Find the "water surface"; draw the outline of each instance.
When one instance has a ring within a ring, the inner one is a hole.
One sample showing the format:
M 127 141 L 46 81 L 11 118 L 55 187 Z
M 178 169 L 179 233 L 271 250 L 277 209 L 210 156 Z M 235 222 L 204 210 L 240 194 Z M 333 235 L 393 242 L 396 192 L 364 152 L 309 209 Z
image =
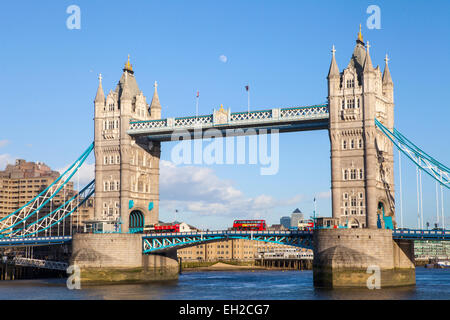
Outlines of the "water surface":
M 185 272 L 175 281 L 147 284 L 142 284 L 82 287 L 81 290 L 70 290 L 66 288 L 66 279 L 0 281 L 0 299 L 63 299 L 67 300 L 74 299 L 156 299 L 181 300 L 186 299 L 261 300 L 273 299 L 278 300 L 292 300 L 353 299 L 439 299 L 450 300 L 450 269 L 434 269 L 416 268 L 416 286 L 403 288 L 383 289 L 378 290 L 358 289 L 333 290 L 315 289 L 312 282 L 312 271 L 221 271 Z

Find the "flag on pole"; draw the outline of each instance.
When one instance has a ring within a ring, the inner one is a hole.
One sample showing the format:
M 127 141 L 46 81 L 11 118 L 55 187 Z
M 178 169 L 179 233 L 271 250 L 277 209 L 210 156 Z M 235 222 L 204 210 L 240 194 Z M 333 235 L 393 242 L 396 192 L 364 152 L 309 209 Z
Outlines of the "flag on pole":
M 199 91 L 197 91 L 197 93 L 196 97 L 199 98 Z
M 245 86 L 245 88 L 248 93 L 249 89 L 249 85 Z

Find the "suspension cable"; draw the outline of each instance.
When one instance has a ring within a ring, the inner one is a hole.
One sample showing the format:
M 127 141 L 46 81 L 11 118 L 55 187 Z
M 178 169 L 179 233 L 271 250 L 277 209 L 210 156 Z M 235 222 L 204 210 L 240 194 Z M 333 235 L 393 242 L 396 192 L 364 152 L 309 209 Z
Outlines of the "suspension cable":
M 402 176 L 401 159 L 401 152 L 402 151 L 398 150 L 399 156 L 399 171 L 400 189 L 400 206 L 401 224 L 401 228 L 403 228 L 403 203 L 402 188 Z
M 420 203 L 419 186 L 419 167 L 416 167 L 416 176 L 417 194 L 417 209 L 418 225 L 418 229 L 420 229 Z
M 420 207 L 421 215 L 421 229 L 425 228 L 424 227 L 423 220 L 423 191 L 422 174 L 422 170 L 419 170 L 420 189 L 420 203 L 421 209 Z M 419 165 L 420 163 L 420 158 L 419 160 Z
M 442 229 L 445 230 L 445 221 L 444 208 L 443 191 L 443 187 L 441 184 L 441 204 L 442 220 Z
M 439 211 L 440 213 L 439 206 L 439 190 L 437 181 L 435 182 L 436 190 L 436 217 L 437 221 L 436 222 L 438 226 L 439 224 Z

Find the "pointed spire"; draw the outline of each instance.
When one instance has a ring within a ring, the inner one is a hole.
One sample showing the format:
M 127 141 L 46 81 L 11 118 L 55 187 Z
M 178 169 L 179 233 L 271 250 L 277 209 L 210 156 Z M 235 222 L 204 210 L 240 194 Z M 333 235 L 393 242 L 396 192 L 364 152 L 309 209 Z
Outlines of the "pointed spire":
M 373 69 L 373 67 L 370 55 L 369 48 L 370 50 L 370 45 L 369 41 L 367 41 L 366 50 L 366 59 L 365 59 L 363 71 L 365 72 L 368 71 L 372 71 Z
M 392 80 L 389 68 L 389 64 L 388 63 L 390 59 L 388 58 L 388 54 L 386 54 L 385 61 L 385 69 L 383 74 L 383 78 L 382 80 L 383 84 L 391 84 L 393 83 Z
M 130 62 L 130 56 L 128 53 L 128 61 L 126 62 L 123 70 L 124 72 L 127 71 L 131 73 L 135 73 L 133 71 L 132 64 Z
M 102 83 L 102 76 L 100 73 L 98 78 L 99 80 L 99 84 L 97 92 L 95 99 L 95 102 L 98 103 L 104 103 L 105 99 L 104 90 L 103 92 Z
M 359 26 L 358 38 L 357 36 L 357 42 L 362 42 L 360 43 L 364 44 L 361 28 L 361 23 Z
M 155 108 L 161 108 L 161 107 L 157 90 L 158 85 L 156 80 L 155 82 L 154 85 L 155 91 L 154 89 L 154 94 L 152 99 L 151 106 L 150 105 L 151 110 Z
M 341 75 L 340 74 L 339 69 L 335 58 L 335 54 L 336 50 L 335 51 L 335 47 L 333 44 L 332 49 L 332 59 L 329 71 L 328 78 L 329 78 Z
M 127 72 L 124 72 L 125 76 L 123 84 L 122 91 L 120 99 L 123 100 L 131 100 L 131 94 L 130 89 L 128 83 L 128 79 Z

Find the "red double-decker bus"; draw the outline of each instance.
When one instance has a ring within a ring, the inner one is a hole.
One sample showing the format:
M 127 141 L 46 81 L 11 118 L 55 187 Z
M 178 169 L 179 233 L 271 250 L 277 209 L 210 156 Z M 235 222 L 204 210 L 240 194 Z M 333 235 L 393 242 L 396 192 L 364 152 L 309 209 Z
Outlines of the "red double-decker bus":
M 235 220 L 233 224 L 233 228 L 232 229 L 236 231 L 265 231 L 266 229 L 266 224 L 265 220 Z
M 167 225 L 161 225 L 158 224 L 154 225 L 149 225 L 144 227 L 144 233 L 161 233 L 180 232 L 180 226 L 179 224 Z

